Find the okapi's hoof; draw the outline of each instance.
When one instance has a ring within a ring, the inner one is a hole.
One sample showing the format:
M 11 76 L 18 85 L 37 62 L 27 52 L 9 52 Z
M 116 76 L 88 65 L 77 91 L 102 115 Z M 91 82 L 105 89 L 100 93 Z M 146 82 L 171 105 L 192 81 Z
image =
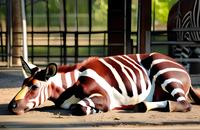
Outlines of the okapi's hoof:
M 169 111 L 172 112 L 186 112 L 191 111 L 192 106 L 190 105 L 192 104 L 190 104 L 186 101 L 177 102 L 173 101 L 168 101 L 169 105 Z
M 70 108 L 71 112 L 72 115 L 81 116 L 86 115 L 86 107 L 84 107 L 79 104 L 72 104 Z
M 147 108 L 146 104 L 143 102 L 140 103 L 135 106 L 135 107 L 134 111 L 137 112 L 147 112 L 148 111 Z

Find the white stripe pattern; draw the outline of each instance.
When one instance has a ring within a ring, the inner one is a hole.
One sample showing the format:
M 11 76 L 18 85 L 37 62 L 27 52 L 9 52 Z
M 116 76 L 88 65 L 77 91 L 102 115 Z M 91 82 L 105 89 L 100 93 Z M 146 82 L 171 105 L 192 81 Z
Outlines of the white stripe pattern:
M 140 83 L 142 88 L 142 92 L 145 92 L 146 90 L 147 85 L 146 85 L 144 76 L 148 77 L 148 76 L 143 74 L 143 72 L 147 72 L 145 71 L 142 72 L 143 68 L 142 66 L 137 63 L 135 62 L 137 61 L 135 61 L 128 56 L 126 55 L 125 57 L 127 58 L 134 63 L 134 64 L 133 64 L 136 69 L 137 70 L 138 70 L 140 77 Z M 140 67 L 135 66 L 138 65 Z M 138 59 L 139 61 L 141 60 L 139 59 Z M 136 65 L 134 65 L 135 63 Z
M 172 96 L 174 96 L 178 93 L 185 94 L 183 90 L 180 88 L 175 88 L 171 93 Z
M 95 70 L 89 69 L 86 70 L 81 73 L 81 76 L 86 76 L 91 78 L 95 80 L 98 85 L 99 83 L 99 87 L 100 85 L 106 92 L 109 97 L 110 101 L 110 103 L 109 108 L 112 109 L 116 107 L 117 105 L 119 108 L 120 104 L 118 100 L 117 101 L 118 97 L 114 97 L 118 94 L 121 94 L 117 91 L 113 91 L 113 87 L 108 84 L 108 82 L 94 71 Z M 118 93 L 115 93 L 116 92 Z
M 42 104 L 49 98 L 49 93 L 48 95 L 49 91 L 48 93 L 49 88 L 46 83 L 41 81 L 40 83 L 39 81 L 37 85 L 39 90 L 38 89 L 38 93 L 37 96 L 32 99 L 31 98 L 27 104 L 27 106 L 29 109 L 33 109 L 31 108 L 36 107 Z
M 184 101 L 187 99 L 185 97 L 181 96 L 182 97 L 178 97 L 177 101 L 179 102 Z
M 173 71 L 178 72 L 182 72 L 186 74 L 188 73 L 184 70 L 179 68 L 166 68 L 164 69 L 163 69 L 157 72 L 153 77 L 153 81 L 155 82 L 157 78 L 158 77 L 163 74 L 167 72 Z
M 67 85 L 67 89 L 68 88 L 71 86 L 72 86 L 72 85 L 71 72 L 69 72 L 65 74 L 65 79 L 67 82 L 66 81 Z
M 149 70 L 145 69 L 140 62 L 141 62 L 140 55 L 136 55 L 136 56 L 138 63 L 127 55 L 123 55 L 125 56 L 118 56 L 119 60 L 113 57 L 108 57 L 109 61 L 119 65 L 122 71 L 131 84 L 133 93 L 133 97 L 128 97 L 127 94 L 126 86 L 117 70 L 110 64 L 106 60 L 102 59 L 99 59 L 100 62 L 108 68 L 110 69 L 114 76 L 114 77 L 118 84 L 120 89 L 122 92 L 122 94 L 117 91 L 113 86 L 110 86 L 108 82 L 99 75 L 93 70 L 92 69 L 88 69 L 83 72 L 82 72 L 81 76 L 87 76 L 94 79 L 99 86 L 103 88 L 107 93 L 109 95 L 110 101 L 111 103 L 109 108 L 112 109 L 121 105 L 134 104 L 138 103 L 145 100 L 148 101 L 152 101 L 153 99 L 153 94 L 155 90 L 155 84 L 156 80 L 159 76 L 164 74 L 168 72 L 182 72 L 186 74 L 188 73 L 184 70 L 183 71 L 182 66 L 175 62 L 167 59 L 157 59 L 153 61 L 151 65 Z M 165 68 L 161 70 L 158 71 L 153 77 L 152 86 L 148 75 L 148 71 L 150 72 L 152 67 L 163 62 L 169 63 L 171 64 L 175 64 L 181 68 Z M 141 93 L 142 94 L 138 95 L 137 87 L 135 83 L 137 81 L 136 78 L 137 78 L 132 69 L 123 63 L 122 61 L 126 62 L 137 70 L 141 79 L 140 82 L 142 89 Z M 166 87 L 169 83 L 175 82 L 181 85 L 180 87 L 184 84 L 179 80 L 175 78 L 165 79 L 164 81 L 161 85 L 162 89 L 167 92 Z M 178 93 L 180 93 L 184 94 L 184 91 L 180 88 L 175 88 L 171 93 L 172 97 L 173 96 Z M 185 98 L 183 97 L 178 97 L 177 101 L 178 100 L 182 100 Z M 91 102 L 89 100 L 88 102 L 93 103 L 91 99 Z M 128 70 L 130 73 L 126 72 Z M 130 77 L 132 76 L 133 78 Z M 148 81 L 145 80 L 147 79 Z
M 123 72 L 127 77 L 129 81 L 131 84 L 132 88 L 134 88 L 133 92 L 135 93 L 132 95 L 137 96 L 138 95 L 137 92 L 137 88 L 135 83 L 128 73 L 125 69 L 126 67 L 126 69 L 130 69 L 130 68 L 126 66 L 119 61 L 113 58 L 109 58 L 111 59 L 118 64 L 119 64 Z M 123 90 L 124 91 L 126 91 L 125 84 Z M 126 94 L 127 96 L 127 91 Z M 124 94 L 123 93 L 123 95 L 124 95 Z
M 125 86 L 120 76 L 116 70 L 115 68 L 114 68 L 103 59 L 99 59 L 99 61 L 100 61 L 111 70 L 112 73 L 114 74 L 115 78 L 119 85 L 119 87 L 121 90 L 123 95 L 127 95 L 126 87 Z
M 179 79 L 173 78 L 172 78 L 165 80 L 161 85 L 162 89 L 167 92 L 169 91 L 166 90 L 166 86 L 171 83 L 174 82 L 178 83 L 182 85 L 183 85 L 181 81 Z
M 67 109 L 73 104 L 79 104 L 84 107 L 86 107 L 86 115 L 97 112 L 95 101 L 98 97 L 106 98 L 106 102 L 108 102 L 108 111 L 120 107 L 128 105 L 135 105 L 141 102 L 153 102 L 154 98 L 154 93 L 156 86 L 160 87 L 166 92 L 172 95 L 173 97 L 177 94 L 181 94 L 186 95 L 182 87 L 184 86 L 182 80 L 183 79 L 177 79 L 176 76 L 168 77 L 164 77 L 169 71 L 174 73 L 179 72 L 184 74 L 184 76 L 189 76 L 186 72 L 181 65 L 169 59 L 163 59 L 162 56 L 159 60 L 156 55 L 156 59 L 151 58 L 158 53 L 152 53 L 150 58 L 153 61 L 146 60 L 150 62 L 147 68 L 142 62 L 144 58 L 141 55 L 137 54 L 135 58 L 127 55 L 113 57 L 101 58 L 98 59 L 98 65 L 102 65 L 106 69 L 110 70 L 109 73 L 104 70 L 100 74 L 98 68 L 88 67 L 89 65 L 83 69 L 77 70 L 70 72 L 65 73 L 64 81 L 62 82 L 63 78 L 60 72 L 53 77 L 48 80 L 49 84 L 53 83 L 57 87 L 61 87 L 67 83 L 67 88 L 73 86 L 74 82 L 73 80 L 77 81 L 81 77 L 87 77 L 93 79 L 92 82 L 95 82 L 91 88 L 96 86 L 101 89 L 95 89 L 95 92 L 93 94 L 89 88 L 89 84 L 83 85 L 84 87 L 88 85 L 87 92 L 91 94 L 87 97 L 83 97 L 83 99 L 79 99 L 88 94 L 84 93 L 85 87 L 81 96 L 76 93 L 68 98 L 61 101 L 61 107 Z M 47 84 L 39 81 L 39 94 L 27 104 L 30 109 L 43 103 L 49 97 Z M 176 65 L 177 68 L 168 68 L 167 64 L 163 69 L 158 68 L 155 73 L 152 77 L 152 82 L 150 79 L 150 73 L 155 70 L 151 67 L 162 65 L 161 63 Z M 151 103 L 147 103 L 149 108 L 148 109 L 156 107 L 167 107 L 167 101 L 160 101 L 162 102 Z M 161 83 L 155 84 L 159 76 L 163 76 L 165 80 Z M 170 83 L 177 83 L 177 86 L 170 86 L 170 93 L 167 88 Z M 179 101 L 186 100 L 184 96 L 180 96 L 175 100 Z M 112 86 L 111 83 L 115 84 L 115 83 L 119 86 Z M 113 76 L 104 78 L 104 75 L 108 76 L 112 75 Z M 76 84 L 82 83 L 80 79 Z M 149 57 L 149 55 L 145 55 L 145 59 Z M 130 92 L 134 95 L 129 96 Z M 96 91 L 102 89 L 105 91 Z M 81 85 L 79 86 L 77 87 L 82 87 Z M 128 83 L 125 82 L 128 81 Z

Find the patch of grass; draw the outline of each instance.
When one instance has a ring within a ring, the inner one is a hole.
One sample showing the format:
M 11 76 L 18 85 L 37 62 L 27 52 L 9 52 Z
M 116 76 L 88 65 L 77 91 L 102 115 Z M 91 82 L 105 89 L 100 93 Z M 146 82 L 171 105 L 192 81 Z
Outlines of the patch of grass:
M 55 47 L 57 46 L 51 47 L 50 45 L 49 50 L 47 46 L 46 47 L 44 46 L 36 46 L 38 47 L 33 47 L 33 50 L 30 46 L 28 49 L 29 55 L 31 56 L 33 51 L 33 55 L 36 56 L 44 56 L 44 57 L 49 55 L 50 56 L 57 56 L 64 55 L 64 48 L 60 47 L 62 46 L 59 46 Z M 79 46 L 78 49 L 78 55 L 81 56 L 87 56 L 92 55 L 99 56 L 103 56 L 107 55 L 107 48 L 101 47 L 83 47 Z M 67 47 L 66 50 L 66 55 L 69 56 L 75 56 L 75 47 Z

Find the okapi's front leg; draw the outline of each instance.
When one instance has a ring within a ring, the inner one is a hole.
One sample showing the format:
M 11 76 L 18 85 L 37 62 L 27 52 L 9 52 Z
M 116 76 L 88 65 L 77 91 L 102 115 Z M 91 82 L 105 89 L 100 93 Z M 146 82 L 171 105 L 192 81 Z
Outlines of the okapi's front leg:
M 56 106 L 59 107 L 66 109 L 69 109 L 71 105 L 76 103 L 82 99 L 84 99 L 79 96 L 83 94 L 81 93 L 79 93 L 79 89 L 77 85 L 75 83 L 73 86 L 67 89 L 55 100 L 53 98 L 50 100 L 54 101 Z
M 70 111 L 71 109 L 73 115 L 87 115 L 91 114 L 104 112 L 108 111 L 108 107 L 106 98 L 103 95 L 96 93 L 92 94 L 91 96 L 87 97 L 80 101 L 76 104 L 72 104 L 70 108 Z
M 78 102 L 71 105 L 70 110 L 71 110 L 73 115 L 86 115 L 95 113 L 104 112 L 108 111 L 110 102 L 107 92 L 101 87 L 99 85 L 94 79 L 84 76 L 80 77 L 77 83 L 75 84 L 79 85 L 77 87 L 79 88 L 76 94 L 76 97 L 80 97 L 81 100 Z

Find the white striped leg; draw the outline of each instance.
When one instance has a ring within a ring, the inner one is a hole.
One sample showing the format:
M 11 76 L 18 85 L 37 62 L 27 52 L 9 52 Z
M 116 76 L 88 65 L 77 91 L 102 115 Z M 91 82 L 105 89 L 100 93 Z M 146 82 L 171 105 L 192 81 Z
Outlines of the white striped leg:
M 192 107 L 190 103 L 189 102 L 185 100 L 182 100 L 177 102 L 175 101 L 168 101 L 169 105 L 169 111 L 172 112 L 186 112 L 190 111 Z
M 191 106 L 189 102 L 186 99 L 186 94 L 187 92 L 185 93 L 182 88 L 183 86 L 182 82 L 180 80 L 173 78 L 169 79 L 168 79 L 162 84 L 161 85 L 162 89 L 166 92 L 171 94 L 171 95 L 174 99 L 174 101 L 169 101 L 169 111 L 180 111 L 184 112 L 189 111 L 191 110 Z M 170 91 L 167 91 L 167 87 L 174 88 Z M 175 86 L 177 87 L 174 87 Z
M 143 102 L 143 108 L 145 108 L 147 112 L 148 111 L 155 109 L 158 109 L 162 111 L 177 112 L 186 112 L 191 110 L 191 106 L 187 101 L 183 101 L 185 100 L 179 102 L 166 100 L 166 101 L 149 102 Z M 141 102 L 140 105 L 141 107 Z
M 81 105 L 81 107 L 85 108 L 84 111 L 86 112 L 83 112 L 87 115 L 91 114 L 98 113 L 98 111 L 99 110 L 95 109 L 95 105 L 93 101 L 89 98 L 86 98 L 77 103 Z
M 168 101 L 159 101 L 155 102 L 142 102 L 138 104 L 138 106 L 140 110 L 137 111 L 142 112 L 143 111 L 144 112 L 149 111 L 155 109 L 161 109 L 162 110 L 163 108 L 163 111 L 167 111 L 166 110 L 168 106 Z
M 73 104 L 71 108 L 71 111 L 72 109 L 74 115 L 87 115 L 96 113 L 100 113 L 104 111 L 105 111 L 109 110 L 106 108 L 108 108 L 106 104 L 106 100 L 102 95 L 98 94 L 94 94 L 89 97 L 85 98 L 77 103 L 78 104 Z

